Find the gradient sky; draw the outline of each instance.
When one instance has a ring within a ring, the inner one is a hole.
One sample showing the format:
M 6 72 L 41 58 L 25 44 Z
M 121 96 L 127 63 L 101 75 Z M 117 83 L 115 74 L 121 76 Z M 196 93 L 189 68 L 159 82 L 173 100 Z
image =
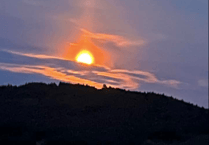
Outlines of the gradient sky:
M 208 107 L 208 0 L 112 0 L 7 0 L 0 0 L 0 85 L 12 84 L 17 85 L 23 84 L 27 82 L 44 82 L 48 83 L 61 81 L 74 83 L 87 84 L 101 88 L 103 84 L 107 84 L 107 86 L 118 87 L 129 90 L 146 91 L 153 91 L 157 93 L 161 93 L 196 104 L 200 106 Z M 90 66 L 77 63 L 75 60 L 76 55 L 85 48 L 93 54 L 96 62 Z

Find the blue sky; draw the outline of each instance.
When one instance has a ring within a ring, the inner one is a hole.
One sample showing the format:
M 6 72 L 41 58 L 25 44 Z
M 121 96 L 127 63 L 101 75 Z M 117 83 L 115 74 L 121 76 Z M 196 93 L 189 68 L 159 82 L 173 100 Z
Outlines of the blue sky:
M 58 0 L 0 0 L 0 84 L 4 85 L 8 83 L 18 85 L 28 82 L 47 82 L 45 83 L 64 81 L 73 83 L 88 84 L 100 88 L 104 83 L 111 86 L 132 90 L 145 91 L 153 91 L 159 93 L 164 93 L 175 97 L 201 106 L 208 107 L 208 0 L 157 0 Z M 101 60 L 90 66 L 79 64 L 74 60 L 73 54 L 84 47 L 96 53 L 95 60 Z

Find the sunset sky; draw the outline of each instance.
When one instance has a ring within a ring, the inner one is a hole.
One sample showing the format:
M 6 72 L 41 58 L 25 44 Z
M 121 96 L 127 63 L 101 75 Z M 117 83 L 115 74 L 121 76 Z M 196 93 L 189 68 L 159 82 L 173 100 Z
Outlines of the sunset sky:
M 200 106 L 208 107 L 208 0 L 0 0 L 0 85 L 5 85 L 9 84 L 18 85 L 24 84 L 27 82 L 44 82 L 48 83 L 61 81 L 66 82 L 84 84 L 101 88 L 103 84 L 109 86 L 131 90 L 161 93 L 196 104 Z M 82 56 L 93 58 L 91 64 L 85 64 L 77 62 L 79 55 L 84 52 L 88 54 Z

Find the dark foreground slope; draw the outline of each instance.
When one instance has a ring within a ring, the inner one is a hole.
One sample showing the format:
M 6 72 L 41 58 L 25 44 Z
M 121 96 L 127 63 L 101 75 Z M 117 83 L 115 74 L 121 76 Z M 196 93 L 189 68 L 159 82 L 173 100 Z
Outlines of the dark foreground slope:
M 208 110 L 166 96 L 153 93 L 147 93 L 131 92 L 118 89 L 108 88 L 104 88 L 100 90 L 87 86 L 76 85 L 61 83 L 57 86 L 53 84 L 48 85 L 40 83 L 31 83 L 19 87 L 9 86 L 4 86 L 0 87 L 0 144 L 21 144 L 32 144 L 36 142 L 41 141 L 47 144 L 117 144 L 141 144 L 145 145 L 166 144 L 177 145 L 208 144 Z

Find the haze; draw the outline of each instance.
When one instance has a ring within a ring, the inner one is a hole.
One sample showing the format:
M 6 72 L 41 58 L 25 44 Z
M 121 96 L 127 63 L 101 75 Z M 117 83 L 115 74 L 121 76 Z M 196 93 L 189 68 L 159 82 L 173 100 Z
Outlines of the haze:
M 185 101 L 203 106 L 208 108 L 208 0 L 190 0 L 186 1 L 178 0 L 112 0 L 18 0 L 0 0 L 0 85 L 5 85 L 9 84 L 18 85 L 28 82 L 57 82 L 61 81 L 73 83 L 87 84 L 99 88 L 104 84 L 109 86 L 138 91 L 153 91 L 157 93 L 163 93 Z M 94 58 L 94 63 L 90 65 L 79 64 L 75 59 L 77 55 L 84 50 L 90 51 Z

